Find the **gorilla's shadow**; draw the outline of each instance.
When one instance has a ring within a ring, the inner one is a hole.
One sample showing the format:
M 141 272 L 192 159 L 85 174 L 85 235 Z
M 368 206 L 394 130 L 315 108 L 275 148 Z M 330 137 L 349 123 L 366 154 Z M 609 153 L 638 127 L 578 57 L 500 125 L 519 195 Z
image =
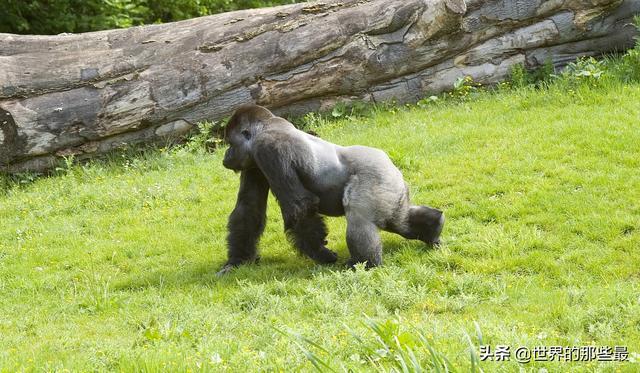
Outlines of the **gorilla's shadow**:
M 171 268 L 148 271 L 141 275 L 131 275 L 114 282 L 112 289 L 122 291 L 141 291 L 148 288 L 178 288 L 196 285 L 212 285 L 217 283 L 235 285 L 239 279 L 245 282 L 258 284 L 278 280 L 296 279 L 309 280 L 320 273 L 345 271 L 349 270 L 346 263 L 350 256 L 345 242 L 333 241 L 329 246 L 338 253 L 339 258 L 337 263 L 329 265 L 316 265 L 309 259 L 298 254 L 291 247 L 291 256 L 286 258 L 270 254 L 268 249 L 262 252 L 261 259 L 256 263 L 243 265 L 222 276 L 216 275 L 224 263 L 224 258 Z M 418 241 L 407 240 L 385 231 L 382 235 L 383 249 L 383 258 L 390 259 L 398 254 L 408 251 L 423 255 L 428 255 L 439 248 Z
M 142 291 L 149 288 L 182 288 L 197 285 L 227 284 L 233 286 L 237 286 L 237 280 L 241 280 L 245 283 L 261 284 L 276 280 L 281 281 L 291 279 L 310 280 L 321 272 L 347 270 L 346 263 L 347 257 L 343 256 L 335 265 L 316 265 L 307 258 L 295 257 L 288 261 L 277 257 L 270 257 L 268 255 L 261 258 L 259 262 L 241 266 L 222 276 L 216 275 L 225 262 L 220 260 L 196 264 L 175 269 L 161 269 L 146 273 L 141 276 L 133 276 L 114 282 L 112 290 L 121 291 Z
M 429 253 L 438 249 L 438 246 L 429 244 L 416 240 L 408 240 L 388 232 L 382 232 L 383 258 L 406 250 L 419 252 L 422 254 Z

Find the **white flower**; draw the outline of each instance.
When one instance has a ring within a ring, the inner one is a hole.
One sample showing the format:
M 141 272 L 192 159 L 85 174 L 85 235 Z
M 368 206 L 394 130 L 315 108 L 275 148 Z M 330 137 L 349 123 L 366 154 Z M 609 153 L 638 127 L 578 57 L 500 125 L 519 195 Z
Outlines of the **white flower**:
M 219 354 L 217 353 L 215 353 L 211 355 L 210 362 L 213 364 L 219 364 L 223 362 L 223 360 Z

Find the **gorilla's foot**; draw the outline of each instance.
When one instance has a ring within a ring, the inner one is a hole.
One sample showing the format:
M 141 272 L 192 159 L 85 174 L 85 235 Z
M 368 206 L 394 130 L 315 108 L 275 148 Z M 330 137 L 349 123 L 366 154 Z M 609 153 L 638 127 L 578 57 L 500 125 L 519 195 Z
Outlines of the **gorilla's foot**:
M 348 269 L 355 269 L 355 265 L 359 263 L 351 257 L 346 263 L 347 270 Z
M 336 262 L 338 258 L 337 253 L 325 247 L 323 247 L 310 255 L 311 259 L 320 264 L 331 264 Z
M 428 244 L 429 244 L 433 247 L 439 247 L 441 242 L 440 239 L 441 234 L 445 223 L 445 216 L 443 212 L 440 217 L 436 228 L 432 238 Z
M 378 262 L 366 260 L 358 260 L 351 258 L 347 261 L 346 265 L 348 269 L 355 269 L 356 264 L 365 264 L 365 269 L 369 269 L 374 268 L 382 264 L 381 262 Z
M 233 269 L 237 267 L 237 265 L 229 264 L 225 264 L 216 274 L 217 277 L 220 277 L 225 275 L 232 271 Z

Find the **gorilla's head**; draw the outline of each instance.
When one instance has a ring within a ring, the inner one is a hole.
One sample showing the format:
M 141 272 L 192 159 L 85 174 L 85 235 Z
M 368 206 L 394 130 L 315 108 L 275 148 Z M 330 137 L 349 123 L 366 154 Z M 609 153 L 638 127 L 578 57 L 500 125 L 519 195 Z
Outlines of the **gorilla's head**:
M 444 215 L 442 211 L 425 206 L 411 206 L 409 213 L 409 229 L 411 238 L 420 240 L 430 245 L 436 245 L 440 243 L 439 239 L 445 220 Z
M 255 164 L 252 153 L 253 139 L 263 128 L 266 122 L 275 116 L 270 111 L 263 107 L 255 105 L 247 105 L 239 107 L 229 121 L 225 129 L 225 140 L 230 146 L 225 154 L 223 162 L 224 167 L 236 171 L 246 170 L 255 167 Z

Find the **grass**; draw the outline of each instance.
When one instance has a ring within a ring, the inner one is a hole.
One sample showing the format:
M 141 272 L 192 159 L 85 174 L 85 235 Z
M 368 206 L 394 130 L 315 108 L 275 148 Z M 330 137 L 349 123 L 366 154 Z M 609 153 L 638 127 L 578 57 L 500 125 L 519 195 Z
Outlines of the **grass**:
M 445 209 L 448 219 L 441 248 L 433 250 L 390 234 L 383 234 L 385 266 L 371 271 L 342 269 L 347 256 L 344 218 L 329 218 L 329 245 L 341 255 L 338 265 L 322 267 L 296 255 L 285 238 L 278 206 L 270 196 L 267 229 L 261 243 L 262 263 L 238 269 L 222 279 L 214 275 L 225 260 L 225 227 L 238 187 L 238 176 L 222 167 L 222 151 L 207 153 L 178 148 L 142 152 L 83 165 L 67 165 L 51 178 L 22 178 L 23 184 L 4 179 L 0 206 L 0 371 L 124 370 L 129 371 L 312 370 L 372 370 L 406 369 L 513 371 L 520 368 L 556 371 L 638 371 L 638 362 L 529 363 L 477 361 L 477 345 L 543 346 L 626 345 L 635 361 L 640 350 L 640 130 L 640 84 L 607 83 L 541 90 L 525 88 L 487 93 L 472 93 L 474 100 L 434 100 L 417 107 L 373 111 L 370 115 L 329 121 L 316 117 L 314 129 L 325 139 L 341 144 L 362 144 L 384 149 L 404 174 L 416 202 Z

